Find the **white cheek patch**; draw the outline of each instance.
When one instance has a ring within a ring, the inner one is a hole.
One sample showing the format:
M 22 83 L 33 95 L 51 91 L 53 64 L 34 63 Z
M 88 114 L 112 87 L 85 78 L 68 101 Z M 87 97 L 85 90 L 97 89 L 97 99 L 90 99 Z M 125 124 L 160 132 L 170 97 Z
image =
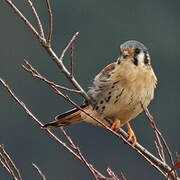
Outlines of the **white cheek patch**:
M 137 56 L 138 62 L 138 64 L 142 66 L 144 66 L 144 59 L 145 57 L 144 52 L 142 52 Z

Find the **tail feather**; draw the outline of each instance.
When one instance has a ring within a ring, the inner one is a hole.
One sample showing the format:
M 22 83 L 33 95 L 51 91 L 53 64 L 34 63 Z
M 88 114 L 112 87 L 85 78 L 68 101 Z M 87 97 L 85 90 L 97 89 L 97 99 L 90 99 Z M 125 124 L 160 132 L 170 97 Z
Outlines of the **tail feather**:
M 75 108 L 66 112 L 56 116 L 54 121 L 48 123 L 43 126 L 43 128 L 52 128 L 64 126 L 75 124 L 79 122 L 83 121 L 83 120 L 81 116 L 81 111 L 79 109 Z M 84 108 L 88 105 L 82 105 L 81 108 Z

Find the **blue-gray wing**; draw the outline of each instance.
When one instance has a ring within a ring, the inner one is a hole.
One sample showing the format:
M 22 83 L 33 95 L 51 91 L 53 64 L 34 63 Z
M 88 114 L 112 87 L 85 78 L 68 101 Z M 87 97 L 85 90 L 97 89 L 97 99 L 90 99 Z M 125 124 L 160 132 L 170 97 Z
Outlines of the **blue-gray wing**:
M 110 87 L 112 83 L 111 78 L 113 74 L 113 70 L 115 69 L 116 63 L 111 63 L 113 64 L 110 64 L 103 69 L 95 78 L 93 83 L 91 87 L 89 87 L 89 89 L 87 93 L 90 98 L 92 106 L 95 107 L 97 103 L 101 100 L 104 95 L 105 91 L 107 91 Z

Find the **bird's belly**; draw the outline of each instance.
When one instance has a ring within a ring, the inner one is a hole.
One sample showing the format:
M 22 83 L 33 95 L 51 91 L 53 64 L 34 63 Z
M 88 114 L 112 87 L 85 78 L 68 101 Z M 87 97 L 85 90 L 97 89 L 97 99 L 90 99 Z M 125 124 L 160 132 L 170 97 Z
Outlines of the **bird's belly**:
M 141 92 L 137 93 L 136 93 L 132 91 L 124 90 L 121 96 L 120 97 L 114 96 L 112 96 L 112 98 L 109 102 L 108 104 L 107 102 L 104 110 L 103 113 L 101 113 L 103 117 L 113 118 L 114 117 L 118 118 L 121 122 L 121 126 L 122 126 L 129 121 L 134 118 L 140 113 L 142 112 L 141 102 L 145 108 L 146 107 L 149 105 L 149 104 L 152 98 L 151 91 L 148 91 L 144 89 L 142 89 Z

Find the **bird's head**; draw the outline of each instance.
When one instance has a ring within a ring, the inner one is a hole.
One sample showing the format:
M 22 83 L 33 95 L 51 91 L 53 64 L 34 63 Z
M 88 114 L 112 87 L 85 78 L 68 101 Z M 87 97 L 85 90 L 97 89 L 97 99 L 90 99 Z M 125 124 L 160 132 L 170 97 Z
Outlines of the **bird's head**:
M 141 43 L 137 41 L 131 40 L 132 41 L 127 41 L 120 46 L 120 57 L 118 59 L 117 63 L 119 64 L 124 61 L 125 62 L 131 63 L 138 67 L 145 68 L 150 67 L 151 65 L 151 61 L 149 53 L 146 47 Z

